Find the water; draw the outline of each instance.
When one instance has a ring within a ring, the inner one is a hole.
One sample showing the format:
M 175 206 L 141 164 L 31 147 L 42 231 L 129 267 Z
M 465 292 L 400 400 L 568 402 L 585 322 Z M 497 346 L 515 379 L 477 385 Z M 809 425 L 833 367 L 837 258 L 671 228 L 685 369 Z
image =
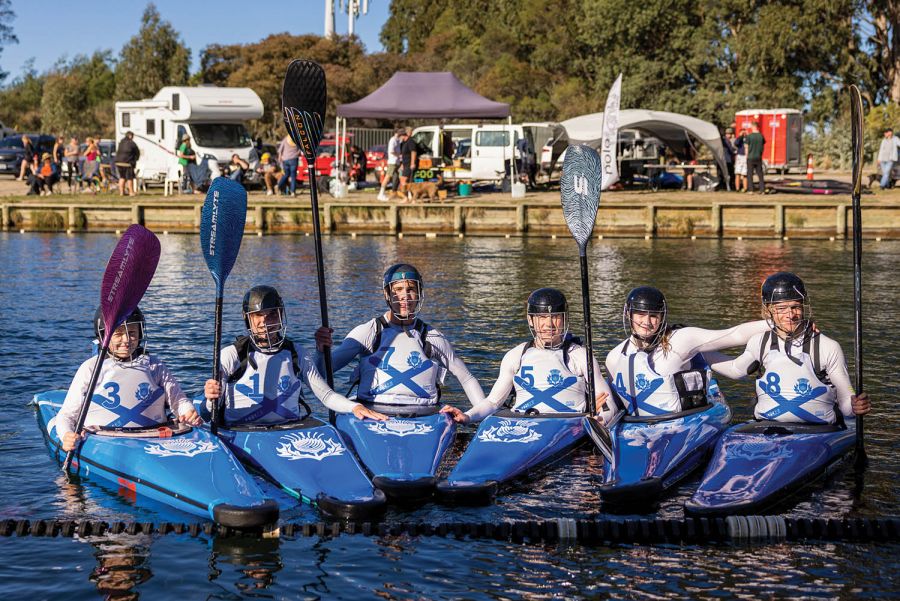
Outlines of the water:
M 258 542 L 170 536 L 126 536 L 85 539 L 0 538 L 3 558 L 0 574 L 5 598 L 190 598 L 287 598 L 488 599 L 722 597 L 897 597 L 899 546 L 833 544 L 765 546 L 560 547 L 406 536 L 383 539 L 343 536 L 333 540 L 298 538 Z M 5 384 L 0 392 L 0 517 L 194 522 L 193 518 L 161 506 L 136 505 L 109 486 L 67 483 L 46 451 L 28 402 L 36 391 L 65 387 L 88 352 L 100 278 L 116 238 L 102 234 L 75 236 L 0 233 L 0 362 Z M 400 259 L 418 265 L 427 279 L 424 318 L 447 334 L 487 391 L 504 352 L 528 336 L 523 314 L 528 292 L 542 286 L 557 286 L 569 296 L 575 329 L 581 327 L 577 248 L 571 239 L 440 238 L 332 237 L 325 240 L 330 318 L 337 336 L 384 310 L 379 281 L 384 267 Z M 603 240 L 589 248 L 594 343 L 600 358 L 622 338 L 621 306 L 630 287 L 651 282 L 668 293 L 671 321 L 714 328 L 757 317 L 759 284 L 768 272 L 794 270 L 807 281 L 818 326 L 841 343 L 853 368 L 852 248 L 843 242 L 770 241 Z M 866 383 L 876 408 L 865 424 L 870 462 L 862 495 L 853 495 L 854 471 L 848 467 L 783 509 L 796 518 L 895 515 L 898 501 L 897 384 L 893 369 L 900 359 L 897 307 L 899 243 L 872 243 L 864 248 Z M 189 394 L 199 392 L 210 371 L 214 289 L 194 236 L 166 236 L 158 272 L 144 300 L 151 351 L 167 361 Z M 224 331 L 229 338 L 243 333 L 239 301 L 248 286 L 264 283 L 276 286 L 286 300 L 290 335 L 308 347 L 319 316 L 313 245 L 310 237 L 248 237 L 226 287 Z M 544 477 L 503 489 L 495 506 L 454 509 L 435 504 L 388 512 L 386 520 L 437 522 L 594 516 L 602 512 L 593 482 L 601 461 L 586 447 Z M 681 518 L 683 502 L 697 485 L 694 477 L 658 506 L 656 516 Z M 748 417 L 749 383 L 721 382 L 739 420 Z M 316 512 L 265 486 L 282 503 L 285 520 L 318 521 Z M 452 378 L 444 399 L 466 406 L 462 391 Z M 337 374 L 339 390 L 347 376 Z

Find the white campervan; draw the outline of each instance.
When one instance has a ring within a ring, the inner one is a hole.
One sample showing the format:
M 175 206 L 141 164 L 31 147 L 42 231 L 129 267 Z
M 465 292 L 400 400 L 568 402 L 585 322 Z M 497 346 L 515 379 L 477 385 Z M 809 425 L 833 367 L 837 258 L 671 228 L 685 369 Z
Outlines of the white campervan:
M 263 116 L 263 104 L 258 95 L 250 88 L 227 88 L 211 86 L 189 87 L 168 86 L 161 89 L 152 99 L 139 101 L 123 101 L 115 103 L 116 141 L 121 140 L 127 131 L 132 131 L 141 153 L 137 166 L 139 177 L 145 181 L 163 181 L 170 168 L 177 163 L 176 151 L 184 134 L 190 136 L 192 147 L 199 158 L 211 154 L 222 167 L 230 162 L 233 153 L 248 161 L 253 142 L 243 122 Z
M 554 131 L 559 128 L 558 124 L 544 123 L 501 124 L 454 124 L 425 126 L 414 129 L 412 137 L 424 155 L 434 158 L 442 157 L 445 165 L 453 164 L 454 168 L 443 170 L 444 178 L 450 180 L 501 180 L 506 170 L 504 162 L 521 158 L 515 142 L 524 138 L 539 159 L 542 148 L 550 139 L 554 139 Z

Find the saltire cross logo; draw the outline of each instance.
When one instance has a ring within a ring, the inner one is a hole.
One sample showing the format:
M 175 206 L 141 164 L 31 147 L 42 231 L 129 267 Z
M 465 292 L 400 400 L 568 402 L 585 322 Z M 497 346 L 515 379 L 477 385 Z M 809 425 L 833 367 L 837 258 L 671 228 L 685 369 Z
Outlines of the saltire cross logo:
M 300 388 L 301 384 L 299 380 L 295 380 L 289 387 L 283 389 L 283 382 L 279 381 L 278 390 L 282 393 L 274 397 L 266 397 L 259 389 L 259 374 L 257 373 L 249 378 L 253 384 L 253 388 L 241 383 L 235 384 L 235 391 L 244 395 L 259 405 L 256 409 L 236 420 L 235 423 L 248 423 L 256 421 L 273 413 L 288 421 L 300 420 L 300 416 L 282 405 L 287 400 Z
M 140 427 L 151 427 L 157 425 L 158 421 L 143 415 L 143 411 L 153 405 L 164 393 L 165 389 L 161 387 L 157 388 L 151 393 L 147 384 L 142 383 L 136 392 L 136 397 L 139 402 L 136 406 L 129 408 L 117 403 L 110 403 L 108 399 L 102 395 L 94 394 L 93 401 L 119 417 L 107 423 L 105 427 L 115 428 L 128 426 L 129 423 L 133 423 Z M 111 392 L 117 401 L 118 396 Z
M 549 388 L 542 390 L 535 385 L 532 378 L 524 378 L 519 375 L 514 376 L 514 380 L 523 390 L 531 395 L 530 399 L 516 406 L 516 410 L 523 411 L 536 407 L 542 403 L 555 412 L 573 412 L 572 408 L 555 398 L 556 393 L 566 389 L 578 382 L 578 376 L 572 376 L 562 379 L 553 375 L 559 376 L 559 370 L 552 370 L 548 380 Z
M 629 413 L 633 415 L 640 415 L 639 411 L 651 415 L 662 415 L 668 412 L 664 410 L 650 405 L 647 401 L 651 396 L 663 383 L 664 379 L 660 377 L 653 380 L 648 380 L 645 374 L 641 373 L 635 377 L 635 386 L 636 392 L 634 396 L 629 393 L 627 388 L 624 383 L 622 374 L 617 374 L 614 385 L 616 393 L 627 402 Z
M 812 388 L 807 379 L 799 379 L 793 390 L 799 394 L 794 399 L 788 399 L 781 395 L 780 376 L 774 372 L 767 372 L 764 380 L 757 380 L 757 384 L 764 394 L 768 395 L 778 406 L 761 413 L 762 417 L 769 420 L 774 420 L 783 415 L 789 413 L 806 422 L 824 424 L 828 422 L 804 409 L 802 405 L 827 393 L 829 388 L 823 386 Z
M 409 370 L 401 371 L 388 362 L 395 349 L 389 347 L 381 360 L 375 355 L 368 357 L 369 362 L 390 377 L 384 382 L 371 388 L 371 396 L 382 394 L 398 386 L 405 386 L 411 393 L 419 398 L 431 398 L 432 394 L 425 390 L 421 385 L 414 381 L 415 377 L 429 370 L 435 364 L 429 359 L 421 361 L 421 355 L 415 351 L 407 358 L 407 364 L 411 366 Z

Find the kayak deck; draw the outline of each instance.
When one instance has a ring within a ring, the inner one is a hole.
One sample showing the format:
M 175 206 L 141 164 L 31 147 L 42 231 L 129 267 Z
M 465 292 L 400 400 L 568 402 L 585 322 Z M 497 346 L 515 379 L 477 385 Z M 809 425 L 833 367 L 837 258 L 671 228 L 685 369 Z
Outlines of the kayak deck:
M 855 423 L 846 428 L 834 425 L 796 424 L 770 421 L 754 421 L 731 427 L 721 438 L 699 486 L 690 500 L 685 503 L 685 511 L 693 515 L 745 514 L 766 511 L 787 500 L 789 496 L 825 474 L 853 450 L 855 439 Z
M 486 418 L 480 425 L 469 445 L 457 464 L 446 478 L 436 485 L 442 500 L 462 504 L 487 504 L 493 501 L 500 484 L 542 467 L 570 453 L 585 440 L 584 413 L 552 413 L 528 415 L 510 410 L 502 410 Z
M 240 463 L 222 442 L 202 429 L 192 428 L 168 437 L 169 430 L 161 430 L 162 435 L 134 437 L 121 435 L 107 436 L 100 433 L 89 433 L 72 460 L 71 472 L 81 477 L 104 479 L 135 494 L 137 498 L 144 496 L 188 513 L 213 520 L 225 526 L 237 528 L 257 528 L 277 521 L 279 513 L 277 502 L 266 497 Z M 56 431 L 56 417 L 66 396 L 66 391 L 52 391 L 34 395 L 38 423 L 52 456 L 62 463 L 66 455 Z

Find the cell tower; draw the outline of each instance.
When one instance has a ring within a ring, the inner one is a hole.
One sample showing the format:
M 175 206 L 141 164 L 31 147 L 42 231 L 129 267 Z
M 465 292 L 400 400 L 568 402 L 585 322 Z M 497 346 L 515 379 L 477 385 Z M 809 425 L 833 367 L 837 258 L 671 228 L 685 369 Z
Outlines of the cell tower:
M 354 35 L 355 31 L 355 22 L 360 14 L 367 14 L 368 10 L 368 0 L 339 0 L 339 10 L 347 12 L 348 16 L 348 35 Z M 325 27 L 324 36 L 329 38 L 335 35 L 335 0 L 325 0 Z

